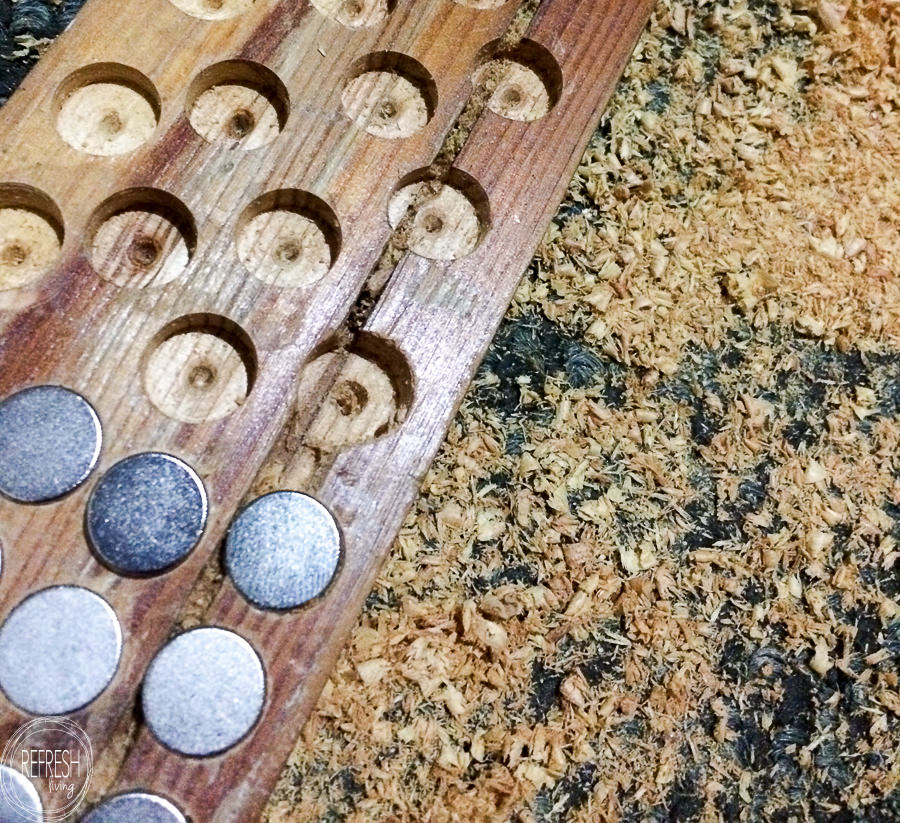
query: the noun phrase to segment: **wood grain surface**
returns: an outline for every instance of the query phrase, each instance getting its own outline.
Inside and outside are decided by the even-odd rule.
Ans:
[[[291,615],[272,615],[250,607],[227,581],[204,614],[204,622],[229,627],[251,640],[267,665],[268,695],[261,722],[241,744],[220,757],[190,761],[165,749],[144,729],[137,734],[115,788],[142,787],[167,795],[196,820],[245,820],[260,812],[433,456],[644,23],[652,4],[546,0],[531,23],[526,42],[543,45],[559,65],[561,81],[553,109],[535,121],[506,119],[489,110],[480,115],[445,181],[468,195],[485,229],[476,250],[460,259],[430,260],[408,252],[371,290],[371,306],[357,300],[391,236],[386,207],[397,183],[421,180],[414,172],[430,167],[472,90],[471,78],[483,46],[505,35],[516,8],[474,9],[450,2],[401,3],[378,28],[346,29],[305,4],[254,5],[238,17],[214,22],[189,18],[168,2],[133,10],[95,0],[2,111],[3,123],[16,123],[0,157],[0,181],[43,191],[56,205],[65,230],[60,263],[43,281],[2,293],[6,311],[0,315],[0,396],[39,382],[60,382],[84,393],[99,411],[106,435],[101,471],[129,453],[150,449],[175,453],[199,470],[210,494],[212,516],[202,543],[178,569],[155,579],[120,579],[93,559],[82,535],[83,506],[90,486],[51,506],[24,508],[0,502],[0,540],[6,549],[0,619],[27,594],[56,582],[84,585],[108,598],[122,621],[126,642],[117,676],[101,698],[75,716],[101,750],[131,705],[146,664],[172,629],[204,565],[214,556],[233,513],[250,489],[293,488],[311,492],[334,512],[344,535],[343,567],[323,599]],[[126,156],[95,156],[73,148],[55,129],[66,79],[94,64],[91,82],[110,79],[158,102],[157,139]],[[324,215],[333,266],[309,286],[282,286],[249,275],[235,245],[250,205],[268,192],[282,192],[269,206]],[[437,94],[428,125],[401,140],[384,140],[352,124],[342,111],[346,84],[365,55],[401,53],[425,68]],[[280,94],[258,62],[282,79],[291,104],[270,128],[284,131],[267,145],[252,150],[205,140],[192,129],[184,110],[204,92],[190,82],[254,85],[277,110]],[[239,357],[247,382],[220,414],[219,402],[234,381],[209,387],[210,406],[151,403],[144,374],[156,348],[176,339],[186,350],[169,358],[173,392],[196,352],[188,334],[224,340]],[[172,242],[162,250],[190,261],[141,281],[98,277],[121,237],[131,241],[147,232]],[[366,369],[353,381],[354,356],[372,364],[373,441],[364,425],[348,440],[327,443],[329,399],[343,409],[335,390],[366,380]],[[295,399],[304,363],[333,349],[337,354],[314,375],[314,390]],[[26,718],[5,701],[0,706],[0,735],[7,737]],[[144,210],[140,228],[106,224]],[[360,334],[345,340],[348,314]],[[363,68],[395,68],[396,64],[370,60]],[[151,382],[165,385],[165,360]],[[354,438],[368,442],[339,450]]]

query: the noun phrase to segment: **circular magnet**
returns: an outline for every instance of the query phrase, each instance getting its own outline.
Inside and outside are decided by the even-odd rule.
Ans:
[[[0,823],[39,823],[43,818],[43,807],[37,791],[32,783],[19,771],[6,765],[0,765]]]
[[[85,481],[95,466],[99,456],[102,437],[100,420],[92,407],[80,394],[59,386],[45,385],[25,389],[0,401],[0,493],[15,501],[23,503],[39,503],[54,500],[72,491]]]
[[[265,696],[265,673],[259,657],[250,644],[237,634],[221,628],[204,627],[185,632],[172,640],[158,652],[145,675],[142,691],[143,714],[149,728],[162,743],[177,752],[191,756],[207,756],[223,752],[239,742],[255,724],[262,710]]]
[[[207,497],[202,481],[189,466],[177,458],[162,453],[141,453],[127,458],[114,465],[96,485],[87,504],[86,527],[89,540],[99,559],[110,568],[122,574],[139,575],[159,573],[182,561],[196,545],[204,530],[207,516]]]
[[[115,673],[121,653],[122,637],[118,619],[109,604],[95,593],[76,586],[55,586],[34,593],[21,602],[9,615],[0,630],[0,688],[13,703],[25,711],[39,715],[60,715],[77,710],[94,700],[107,686]]]
[[[82,819],[82,823],[142,823],[186,823],[186,818],[171,802],[154,794],[139,792],[132,792],[109,798],[97,806]]]
[[[340,557],[340,533],[333,517],[321,503],[303,493],[280,491],[263,496],[249,505],[235,518],[228,532],[225,553],[227,571],[238,590],[251,602],[264,609],[283,610],[298,607],[319,595],[327,588],[337,569]]]

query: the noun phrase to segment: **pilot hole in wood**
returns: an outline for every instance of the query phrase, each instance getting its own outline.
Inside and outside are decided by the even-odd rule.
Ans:
[[[216,64],[201,72],[190,87],[187,99],[187,116],[194,130],[208,142],[228,145],[245,150],[253,150],[272,143],[284,128],[290,109],[290,99],[286,88],[278,76],[265,66],[247,60],[233,60]]]
[[[395,0],[312,0],[313,6],[323,15],[349,28],[360,28],[374,26],[384,21],[392,10],[395,4]]]
[[[257,359],[252,340],[240,326],[226,317],[208,314],[196,314],[182,317],[168,325],[155,336],[144,358],[144,386],[150,401],[165,415],[185,423],[201,423],[219,420],[237,411],[249,395],[256,377]]]
[[[89,249],[93,268],[100,277],[122,287],[139,287],[160,286],[175,280],[185,269],[196,247],[196,227],[191,213],[177,198],[161,190],[140,188],[122,192],[105,201],[96,211],[89,227]]]
[[[342,104],[346,115],[369,134],[386,139],[396,139],[408,137],[425,127],[431,118],[437,104],[436,84],[427,70],[417,61],[405,55],[393,52],[379,52],[365,57],[355,65],[342,95]]]
[[[152,138],[157,126],[161,109],[160,98],[152,82],[140,72],[128,66],[112,63],[99,63],[82,68],[68,76],[56,94],[56,127],[61,138],[74,149],[95,156],[116,156],[132,152]]]
[[[251,9],[255,0],[170,0],[174,6],[190,16],[205,20],[223,20],[235,17]]]
[[[18,184],[0,185],[0,291],[19,289],[31,285],[49,272],[59,258],[64,235],[62,215],[53,201],[46,195],[34,188]]]

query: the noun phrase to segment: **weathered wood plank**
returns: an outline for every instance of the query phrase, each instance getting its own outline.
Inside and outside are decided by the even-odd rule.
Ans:
[[[262,721],[246,740],[223,757],[187,762],[162,748],[147,731],[142,731],[122,771],[119,788],[148,787],[167,791],[190,812],[220,823],[246,818],[259,811],[294,741],[294,733],[311,710],[345,637],[349,632],[451,418],[535,248],[639,34],[653,4],[550,0],[542,6],[527,36],[551,49],[561,65],[564,82],[559,103],[546,117],[533,123],[514,122],[486,112],[476,125],[456,164],[482,184],[490,201],[493,227],[475,253],[456,261],[436,262],[410,254],[401,261],[364,328],[367,333],[392,341],[408,360],[414,379],[414,393],[407,418],[391,435],[347,450],[313,470],[308,450],[279,449],[258,481],[263,488],[270,483],[310,491],[336,514],[345,538],[344,566],[323,600],[296,614],[273,616],[250,607],[227,581],[206,616],[209,623],[232,627],[251,640],[270,664],[270,689]]]
[[[205,478],[212,509],[204,540],[182,566],[155,579],[124,579],[103,568],[90,554],[81,530],[88,486],[60,502],[34,509],[0,501],[0,540],[5,548],[0,620],[29,593],[57,582],[84,585],[105,596],[119,614],[126,640],[120,667],[110,687],[87,709],[74,715],[100,750],[131,703],[147,662],[168,634],[203,565],[217,549],[230,518],[285,421],[300,368],[316,345],[340,328],[391,233],[384,214],[392,184],[408,172],[431,161],[471,92],[470,74],[479,48],[504,32],[516,9],[482,12],[441,0],[400,7],[380,29],[349,30],[325,19],[306,3],[257,4],[245,15],[223,23],[196,22],[165,2],[140,7],[93,0],[0,114],[7,141],[0,159],[0,181],[33,186],[45,192],[60,206],[67,229],[60,265],[34,288],[6,293],[8,311],[0,315],[0,396],[39,382],[59,382],[84,393],[97,408],[106,429],[101,471],[128,454],[143,450],[167,451],[182,457]],[[191,425],[164,416],[149,400],[143,386],[143,359],[162,328],[184,314],[227,318],[248,333],[255,350],[255,383],[243,407],[225,419]],[[135,187],[155,187],[171,193],[186,205],[197,228],[196,252],[184,272],[166,285],[130,289],[101,279],[91,269],[85,231],[97,206],[114,193]],[[158,141],[125,158],[91,157],[67,147],[54,132],[53,92],[73,70],[96,61],[126,62],[151,79],[162,101]],[[249,202],[264,192],[295,187],[313,193],[331,206],[341,223],[342,247],[326,277],[309,287],[279,288],[248,276],[233,248],[238,218]],[[283,78],[294,104],[283,133],[270,147],[252,151],[209,144],[193,132],[182,113],[188,82],[204,67],[235,55],[262,60]],[[427,66],[438,87],[438,103],[428,126],[405,140],[381,140],[352,124],[341,111],[341,95],[347,74],[362,55],[386,50],[403,52]],[[0,736],[5,737],[26,718],[0,697]]]

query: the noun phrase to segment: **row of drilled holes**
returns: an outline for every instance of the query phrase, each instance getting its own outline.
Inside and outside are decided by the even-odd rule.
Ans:
[[[179,199],[159,189],[139,188],[119,192],[97,207],[86,229],[86,250],[93,268],[100,277],[121,287],[158,287],[174,281],[185,271],[198,245],[198,232],[192,213]],[[244,209],[235,226],[235,252],[250,275],[271,286],[292,288],[312,285],[331,269],[341,250],[341,227],[334,210],[319,197],[295,188],[264,193]],[[453,170],[445,181],[430,180],[426,169],[404,178],[389,201],[388,219],[396,229],[413,203],[418,205],[405,237],[409,250],[431,259],[457,259],[475,250],[490,223],[488,199],[475,179]],[[48,195],[24,184],[0,185],[0,291],[31,287],[55,266],[61,252],[64,233],[61,211]]]
[[[71,148],[96,156],[112,156],[130,153],[151,140],[161,117],[162,101],[152,81],[138,70],[120,64],[100,63],[78,69],[61,84],[55,103],[57,132]],[[215,64],[202,71],[188,89],[185,111],[192,128],[207,141],[248,150],[260,148],[273,142],[285,127],[291,110],[290,94],[284,83],[271,69],[252,61],[232,60]],[[387,139],[402,139],[426,127],[437,107],[437,86],[428,70],[412,57],[394,52],[377,52],[359,59],[352,68],[342,94],[342,106],[346,116],[371,135]],[[526,122],[544,116],[559,98],[562,80],[557,64],[547,49],[527,40],[511,51],[501,52],[497,42],[488,45],[479,58],[475,83],[491,82],[496,86],[487,106],[501,116]]]

